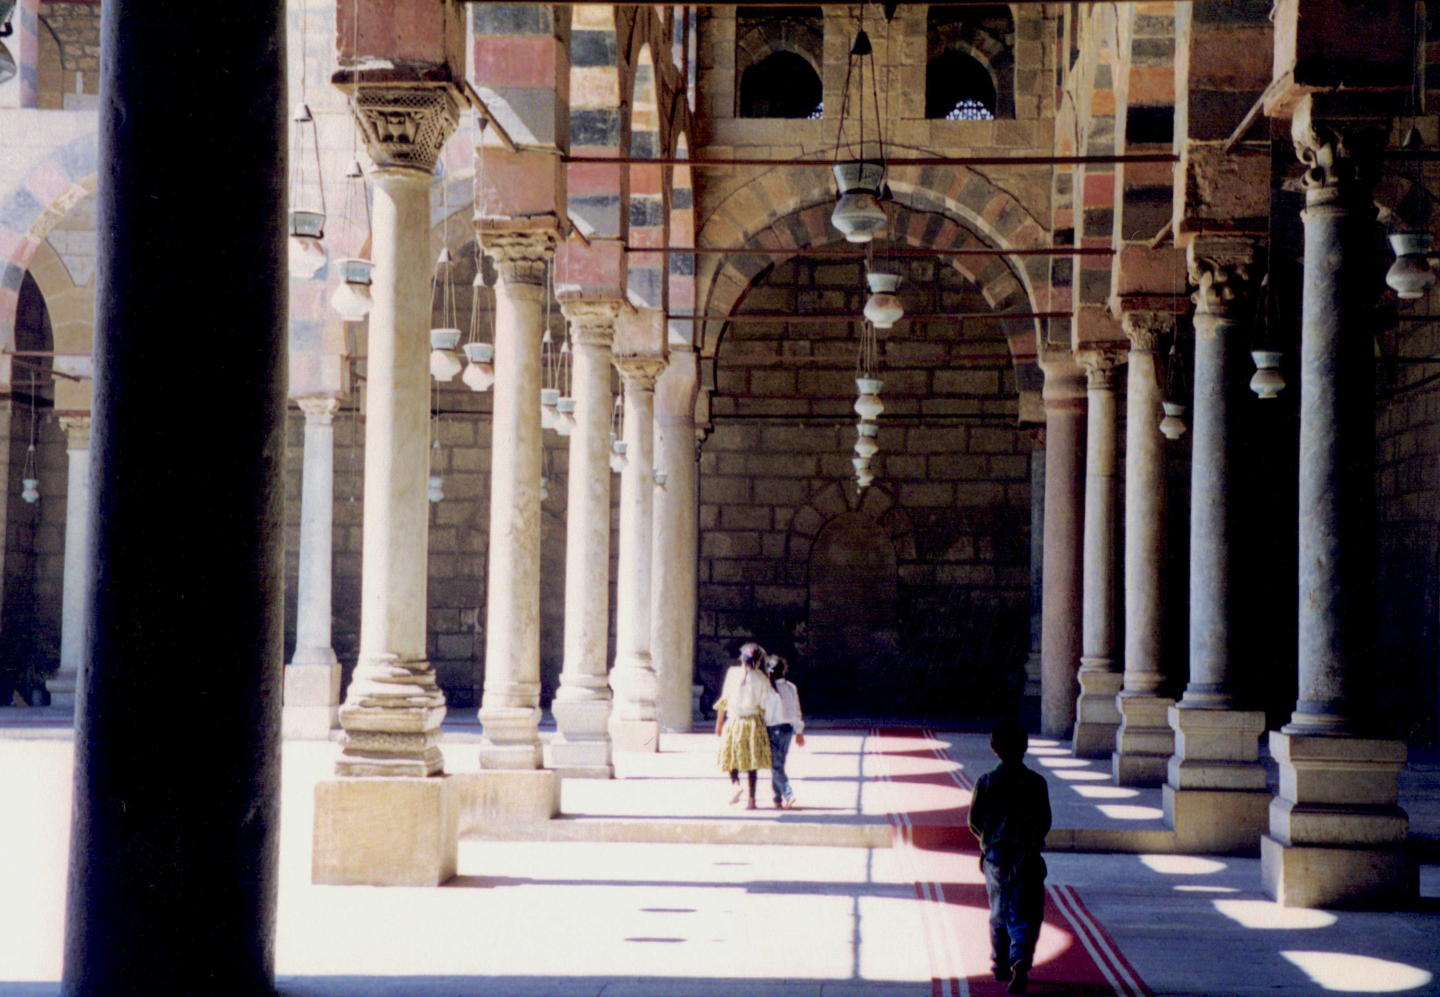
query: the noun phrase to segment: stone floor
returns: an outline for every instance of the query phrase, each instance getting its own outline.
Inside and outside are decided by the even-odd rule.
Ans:
[[[449,997],[720,997],[726,995],[833,997],[994,993],[983,963],[983,915],[972,857],[948,868],[917,863],[947,856],[889,844],[889,811],[903,795],[910,815],[923,822],[926,808],[963,805],[967,781],[991,765],[983,735],[951,732],[919,737],[885,772],[874,754],[875,731],[851,722],[815,728],[791,761],[803,810],[746,812],[728,805],[729,787],[712,768],[713,736],[667,735],[660,755],[622,757],[616,782],[567,781],[562,800],[571,830],[562,836],[517,827],[462,842],[458,880],[438,890],[310,886],[308,874],[312,784],[329,773],[336,749],[331,743],[286,744],[277,961],[282,993],[299,997]],[[1373,913],[1287,910],[1263,898],[1257,860],[1150,854],[1048,854],[1053,898],[1071,897],[1081,916],[1046,924],[1032,994],[1294,995],[1332,993],[1440,994],[1440,865],[1422,867],[1422,902],[1414,911]],[[5,710],[0,728],[0,997],[58,994],[71,755],[68,726],[36,711]],[[1031,763],[1046,773],[1060,830],[1162,830],[1158,791],[1113,788],[1101,764],[1072,760],[1064,744],[1037,740]],[[1423,845],[1440,838],[1440,766],[1431,755],[1415,759],[1405,778],[1405,801]],[[1095,962],[1131,967],[1102,985],[1066,975],[1057,953],[1079,953],[1082,941]],[[453,772],[474,766],[474,726],[468,717],[447,725],[447,763]]]

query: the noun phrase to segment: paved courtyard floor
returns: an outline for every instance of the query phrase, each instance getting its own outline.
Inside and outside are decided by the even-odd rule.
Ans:
[[[814,730],[790,761],[802,810],[769,810],[767,780],[761,779],[762,810],[731,808],[727,782],[713,767],[714,738],[703,733],[665,736],[660,755],[621,757],[614,782],[566,781],[562,802],[570,829],[565,840],[538,840],[534,829],[512,829],[461,842],[459,878],[440,889],[321,887],[308,882],[313,785],[332,771],[335,744],[291,741],[285,748],[277,967],[281,993],[298,997],[596,997],[800,997],[983,996],[1000,992],[988,973],[982,886],[972,850],[954,831],[973,779],[992,764],[983,735],[859,726],[852,722]],[[1440,994],[1440,865],[1422,866],[1422,902],[1405,912],[1331,912],[1284,909],[1262,895],[1258,858],[1060,852],[1048,853],[1050,904],[1031,989],[1032,994],[1297,995],[1336,993]],[[0,723],[0,997],[51,997],[59,992],[72,749],[67,727],[17,709]],[[1064,743],[1036,740],[1030,763],[1048,776],[1058,828],[1162,829],[1158,791],[1114,788],[1103,764],[1072,759]],[[1418,758],[1403,783],[1418,837],[1440,838],[1440,770]],[[474,767],[474,726],[463,721],[447,726],[446,757],[451,772]],[[777,834],[807,845],[770,844]]]

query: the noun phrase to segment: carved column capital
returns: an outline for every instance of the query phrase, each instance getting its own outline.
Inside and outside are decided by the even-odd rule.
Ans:
[[[90,438],[92,421],[89,414],[83,415],[65,415],[59,417],[59,423],[67,438],[67,450],[88,450],[90,445]]]
[[[305,415],[308,423],[327,425],[333,422],[334,415],[338,412],[340,404],[339,399],[332,397],[324,397],[311,396],[296,399],[296,403]]]
[[[482,248],[495,266],[501,281],[507,284],[525,284],[543,287],[548,264],[555,254],[558,242],[556,233],[551,229],[523,231],[482,231],[479,237]]]
[[[1301,100],[1292,119],[1291,132],[1297,156],[1306,168],[1301,181],[1307,193],[1307,205],[1314,206],[1352,200],[1368,207],[1380,166],[1380,156],[1389,138],[1391,116],[1383,104],[1366,95],[1310,94]]]
[[[576,344],[609,347],[614,343],[616,321],[625,303],[617,299],[587,299],[583,300],[561,300],[561,309],[569,324],[572,337]]]
[[[1114,368],[1125,362],[1128,352],[1125,343],[1093,344],[1076,353],[1077,360],[1085,371],[1087,390],[1113,390],[1113,374]]]
[[[651,355],[626,355],[614,357],[613,362],[627,386],[633,385],[643,390],[653,390],[657,379],[667,365],[667,360],[663,357]]]
[[[370,155],[379,170],[407,170],[432,175],[442,146],[459,125],[461,103],[455,89],[447,84],[423,84],[419,85],[361,85],[354,88],[352,95],[352,110]]]
[[[1187,249],[1187,266],[1190,283],[1197,288],[1193,296],[1199,314],[1235,319],[1247,314],[1251,307],[1263,265],[1256,240],[1236,237],[1197,237]]]
[[[1156,352],[1162,339],[1174,334],[1176,323],[1175,314],[1168,312],[1135,310],[1124,312],[1121,317],[1122,328],[1130,340],[1130,352]]]

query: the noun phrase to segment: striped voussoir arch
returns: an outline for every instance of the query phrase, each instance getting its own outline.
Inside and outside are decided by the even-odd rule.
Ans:
[[[13,348],[21,284],[37,250],[57,223],[83,198],[94,191],[97,179],[98,133],[90,132],[71,139],[44,155],[26,174],[22,182],[0,195],[0,349]],[[9,389],[11,371],[8,362],[0,365],[0,392]]]

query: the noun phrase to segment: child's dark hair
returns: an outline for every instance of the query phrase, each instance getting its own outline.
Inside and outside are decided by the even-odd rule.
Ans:
[[[741,664],[750,668],[762,668],[765,662],[766,652],[758,643],[749,642],[740,647],[739,656]]]
[[[1003,761],[1019,761],[1028,749],[1028,733],[1021,722],[1014,718],[1007,718],[999,721],[993,726],[990,742],[993,751]]]
[[[765,670],[773,687],[779,679],[785,678],[788,672],[788,663],[782,656],[771,654],[766,657]]]

